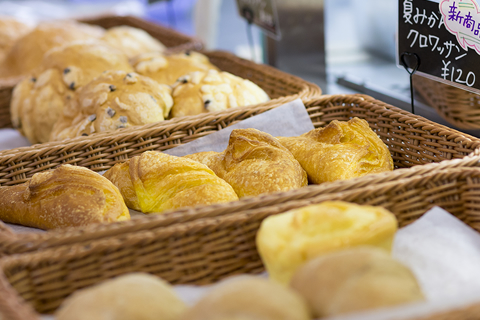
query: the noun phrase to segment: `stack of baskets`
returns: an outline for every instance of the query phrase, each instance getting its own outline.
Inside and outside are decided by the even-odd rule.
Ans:
[[[244,199],[231,203],[182,209],[155,216],[138,216],[129,221],[56,230],[40,233],[18,234],[0,222],[0,315],[7,319],[40,319],[40,313],[52,313],[67,296],[76,290],[124,273],[142,271],[155,274],[174,284],[209,284],[234,274],[245,273],[258,273],[264,270],[255,245],[255,234],[262,220],[268,216],[306,205],[334,199],[358,203],[384,206],[397,216],[400,227],[413,222],[434,206],[441,206],[480,232],[480,156],[475,153],[480,146],[480,140],[412,114],[364,95],[343,95],[321,96],[319,88],[305,81],[272,68],[240,59],[223,52],[207,52],[207,57],[221,69],[251,80],[263,88],[274,99],[265,104],[175,119],[145,126],[124,129],[114,133],[101,133],[64,142],[55,142],[0,152],[0,185],[7,186],[23,183],[34,174],[67,163],[86,167],[96,171],[106,170],[118,162],[149,150],[165,150],[183,144],[279,106],[286,102],[301,98],[315,127],[322,127],[334,120],[346,121],[354,117],[365,119],[390,150],[396,171],[307,187],[301,189]],[[447,313],[434,315],[436,319],[454,319],[480,316],[480,304]]]

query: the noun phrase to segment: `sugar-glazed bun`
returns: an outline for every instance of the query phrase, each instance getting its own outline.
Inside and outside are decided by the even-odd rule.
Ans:
[[[200,114],[200,113],[224,110],[235,107],[239,107],[258,104],[268,101],[270,99],[266,92],[258,86],[249,80],[243,79],[227,72],[219,72],[216,70],[210,70],[207,72],[198,71],[190,73],[181,77],[174,83],[172,95],[174,100],[174,105],[171,112],[171,117]]]
[[[121,52],[98,41],[82,41],[70,43],[64,46],[53,48],[45,54],[42,64],[30,76],[19,83],[14,90],[11,105],[11,116],[14,127],[27,137],[32,144],[45,142],[49,141],[52,128],[62,114],[65,105],[75,98],[74,91],[89,82],[106,70],[123,70],[129,72],[131,67],[126,56]]]
[[[140,74],[150,77],[160,83],[171,85],[175,83],[178,78],[189,73],[197,71],[206,71],[213,69],[219,71],[219,69],[210,62],[207,56],[197,52],[188,51],[181,53],[167,55],[157,52],[153,52],[142,54],[131,60],[136,72]]]
[[[79,89],[75,97],[63,110],[63,114],[52,129],[51,140],[61,140],[78,136],[85,136],[98,132],[109,131],[127,127],[163,121],[168,115],[173,103],[170,93],[170,87],[162,85],[151,79],[132,72],[118,71],[107,71],[83,87]]]

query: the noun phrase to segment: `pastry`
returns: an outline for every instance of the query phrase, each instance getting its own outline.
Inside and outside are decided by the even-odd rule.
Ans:
[[[40,65],[46,52],[55,47],[63,45],[73,41],[98,39],[103,35],[104,31],[102,28],[98,27],[71,21],[57,21],[55,22],[43,22],[31,31],[16,41],[12,48],[7,54],[0,70],[3,76],[14,76],[27,75]]]
[[[294,156],[300,163],[307,173],[309,181],[315,184],[358,177],[368,174],[384,172],[393,170],[393,160],[387,147],[379,137],[371,129],[365,119],[353,118],[347,122],[343,122],[335,120],[325,127],[316,129],[297,137],[277,137],[282,144],[291,151]]]
[[[280,214],[271,216],[263,220],[258,232],[256,240],[258,251],[271,278],[283,284],[288,284],[292,275],[299,266],[316,257],[330,252],[360,245],[371,245],[390,251],[397,226],[397,220],[392,213],[381,207],[365,206],[339,201],[330,201],[296,209]]]
[[[200,113],[224,110],[235,107],[239,107],[253,105],[265,102],[270,99],[266,92],[258,86],[249,80],[243,79],[227,72],[220,72],[212,69],[207,72],[197,71],[181,76],[172,86],[173,90],[172,94],[174,102],[170,117],[175,117],[200,114]]]
[[[124,197],[127,204],[131,208],[144,213],[160,213],[166,210],[198,205],[203,205],[238,200],[237,196],[230,185],[218,177],[206,166],[198,162],[181,157],[171,156],[157,151],[147,151],[138,156],[131,158],[128,162],[117,164],[106,172],[104,176],[117,186]]]
[[[201,162],[214,171],[216,175],[223,179],[231,185],[239,197],[252,196],[280,191],[285,191],[302,187],[307,185],[307,177],[305,172],[289,151],[278,142],[275,138],[268,134],[255,129],[236,129],[231,132],[228,146],[222,153],[212,152],[203,152],[186,156],[188,158]]]
[[[106,70],[123,70],[127,72],[131,70],[127,57],[119,51],[97,41],[82,41],[70,43],[64,46],[53,48],[45,54],[42,64],[27,78],[20,82],[14,89],[10,108],[13,126],[29,139],[32,144],[48,142],[53,127],[62,114],[65,105],[75,97],[74,91],[92,80]]]
[[[98,132],[109,131],[127,127],[163,121],[168,115],[173,103],[168,86],[159,84],[155,81],[147,77],[141,76],[135,73],[128,73],[124,71],[106,71],[100,76],[77,90],[75,97],[69,101],[63,110],[63,114],[55,124],[51,132],[50,141],[61,140],[78,136],[86,136]]]
[[[311,318],[305,302],[299,295],[292,290],[281,286],[266,279],[253,276],[244,275],[231,278],[223,281],[217,286],[211,289],[209,293],[201,299],[180,318],[184,320],[263,320],[310,320]]]
[[[186,311],[187,307],[177,295],[172,287],[165,281],[153,275],[142,273],[131,273],[107,280],[96,285],[79,290],[75,292],[65,300],[55,314],[57,320],[81,320],[85,319],[106,320],[129,320],[133,319],[144,320],[177,320]]]
[[[291,287],[305,298],[308,303],[312,313],[315,318],[334,316],[339,314],[355,312],[376,308],[385,307],[421,301],[425,299],[415,277],[408,268],[392,258],[383,250],[372,247],[358,247],[332,253],[313,259],[298,269],[292,279]]]
[[[217,67],[210,63],[208,57],[200,53],[189,51],[186,52],[168,55],[157,52],[150,52],[142,54],[132,59],[132,64],[136,72],[149,77],[160,83],[171,85],[175,83],[177,79],[186,74],[197,71],[206,71],[213,69],[220,71]]]
[[[4,58],[7,53],[19,38],[20,38],[30,31],[32,27],[14,18],[10,17],[0,17],[0,62]]]
[[[120,50],[130,58],[146,52],[162,52],[166,50],[166,47],[158,40],[153,37],[145,31],[141,29],[125,25],[121,26],[118,26],[107,29],[101,40]]]
[[[61,115],[64,106],[66,102],[72,95],[64,85],[61,72],[55,69],[49,69],[40,74],[38,77],[33,77],[26,78],[16,85],[13,91],[10,107],[11,118],[13,126],[33,144],[47,142],[54,124]]]
[[[43,229],[51,229],[55,228],[87,225],[93,223],[99,223],[129,220],[130,216],[127,208],[118,189],[109,181],[100,175],[86,168],[68,165],[63,165],[53,170],[34,174],[30,181],[17,185],[0,187],[0,219],[5,222]]]

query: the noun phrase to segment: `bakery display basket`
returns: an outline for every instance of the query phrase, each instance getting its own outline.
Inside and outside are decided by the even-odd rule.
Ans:
[[[81,22],[100,26],[106,28],[123,25],[139,28],[144,30],[164,44],[169,52],[176,52],[186,50],[202,50],[203,44],[197,39],[178,32],[174,30],[158,24],[133,16],[106,16],[97,17],[78,20]],[[21,77],[14,78],[4,78],[0,79],[0,128],[12,127],[9,110],[13,87],[21,80]]]
[[[453,86],[422,76],[415,76],[413,83],[415,89],[438,114],[451,124],[461,129],[480,129],[480,95],[476,93],[472,92]]]
[[[322,92],[317,85],[267,65],[260,64],[244,59],[238,57],[228,52],[222,51],[203,51],[202,53],[207,56],[212,63],[222,70],[253,82],[262,88],[269,96],[271,100],[257,105],[244,107],[247,108],[278,105],[299,98],[305,101],[321,96]],[[14,85],[10,86],[7,91],[2,89],[0,79],[0,128],[11,126],[10,115],[10,103],[11,95]],[[167,120],[157,125],[169,125],[165,123],[178,121],[179,117],[172,120]],[[186,116],[181,118],[188,122],[196,116]],[[201,114],[200,117],[209,118],[211,114]]]
[[[232,275],[246,273],[255,274],[265,271],[256,249],[255,237],[262,219],[292,209],[329,200],[341,200],[355,203],[382,206],[394,212],[401,227],[416,220],[435,205],[447,210],[476,230],[480,231],[480,205],[480,168],[474,167],[443,165],[429,165],[410,169],[398,170],[402,172],[417,171],[395,179],[389,179],[384,175],[384,183],[372,176],[352,180],[363,187],[336,192],[320,192],[321,185],[292,191],[288,201],[279,201],[277,195],[264,196],[264,200],[270,205],[256,208],[245,208],[218,216],[211,215],[181,223],[171,223],[155,229],[134,231],[84,243],[80,243],[4,257],[0,261],[0,313],[7,319],[39,319],[39,315],[53,312],[68,295],[79,289],[119,275],[131,272],[146,272],[157,275],[174,284],[210,284]],[[464,308],[426,317],[422,319],[476,319],[480,316],[478,303]],[[309,192],[309,197],[295,195]],[[470,160],[479,161],[480,157],[471,157]],[[465,160],[453,160],[460,163]]]
[[[55,230],[41,233],[15,233],[7,226],[0,227],[0,254],[7,255],[27,252],[78,243],[87,243],[92,240],[118,236],[122,237],[133,232],[147,232],[172,224],[180,224],[208,216],[214,217],[242,210],[269,206],[276,203],[285,202],[295,199],[306,199],[312,196],[311,192],[326,193],[338,192],[394,180],[445,166],[457,166],[475,167],[479,163],[476,158],[462,159],[480,147],[480,140],[414,115],[365,95],[331,95],[305,101],[305,107],[315,127],[321,127],[333,120],[347,121],[353,117],[358,117],[367,121],[371,127],[387,145],[393,158],[396,170],[382,174],[367,176],[362,178],[323,184],[268,196],[246,198],[236,202],[174,211],[160,215],[135,217],[130,221]],[[98,172],[111,168],[114,164],[149,150],[166,150],[204,136],[260,113],[270,110],[279,105],[267,105],[255,107],[231,109],[221,112],[190,117],[187,121],[179,119],[160,124],[134,128],[128,128],[111,134],[107,133],[77,138],[67,142],[58,142],[12,150],[0,154],[0,184],[4,186],[15,185],[27,181],[33,174],[57,167],[62,164],[69,164],[83,166]],[[399,169],[414,167],[408,170]]]

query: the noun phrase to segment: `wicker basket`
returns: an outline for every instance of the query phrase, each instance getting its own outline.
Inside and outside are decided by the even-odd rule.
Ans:
[[[78,20],[79,21],[100,26],[106,28],[122,25],[126,25],[142,29],[146,31],[161,42],[167,47],[168,52],[176,52],[184,50],[200,50],[204,47],[201,41],[168,28],[133,16],[101,16],[99,17]],[[8,127],[12,127],[10,116],[10,103],[13,87],[20,81],[22,77],[16,77],[14,78],[6,78],[0,79],[0,128]]]
[[[232,110],[220,115],[196,116],[193,120],[172,122],[162,127],[151,126],[140,130],[128,129],[114,134],[105,134],[73,140],[66,144],[52,143],[37,147],[21,148],[0,155],[0,184],[5,185],[13,185],[24,182],[35,173],[50,169],[64,163],[84,166],[96,171],[106,170],[118,162],[148,150],[165,150],[213,132],[256,114],[269,110],[276,106],[262,106],[255,108]],[[388,146],[397,168],[407,168],[416,165],[457,158],[462,159],[480,146],[480,140],[442,126],[364,95],[335,95],[307,101],[306,108],[315,126],[320,127],[333,120],[347,120],[355,116],[366,120]],[[89,241],[106,237],[119,236],[138,231],[148,231],[174,223],[182,223],[207,216],[220,216],[234,211],[257,208],[294,199],[308,199],[314,193],[336,192],[394,180],[425,172],[437,167],[476,166],[478,159],[471,158],[461,161],[451,161],[444,164],[418,166],[411,170],[397,170],[383,174],[367,176],[363,178],[324,184],[278,194],[245,199],[236,202],[176,211],[157,216],[143,216],[124,222],[93,225],[85,227],[55,230],[44,233],[15,234],[5,226],[0,228],[0,254],[6,255],[33,251],[46,248]]]
[[[413,83],[416,90],[426,101],[432,107],[447,121],[458,128],[463,129],[480,129],[480,95],[475,93],[471,92],[422,76],[415,76]]]
[[[480,167],[460,167],[439,169],[405,178],[335,193],[318,193],[307,198],[275,203],[265,207],[240,211],[215,217],[209,217],[179,224],[173,224],[145,232],[144,230],[93,241],[86,244],[67,245],[56,248],[1,258],[0,263],[0,287],[0,312],[8,319],[36,319],[35,312],[52,313],[66,297],[76,290],[125,273],[139,271],[155,274],[174,284],[210,284],[233,274],[258,273],[264,270],[255,246],[255,236],[262,220],[269,216],[295,208],[328,200],[342,200],[361,204],[378,205],[389,208],[397,217],[401,227],[417,219],[434,206],[441,206],[478,231],[480,227]],[[476,319],[480,317],[478,305],[434,317],[428,319],[463,319],[466,315]],[[3,275],[9,280],[1,279]]]
[[[206,55],[212,63],[222,70],[226,71],[253,82],[260,86],[271,98],[270,101],[253,106],[243,108],[245,113],[249,113],[248,108],[264,106],[276,106],[299,98],[305,101],[321,96],[321,89],[316,85],[300,78],[289,74],[267,65],[259,64],[238,57],[230,53],[222,51],[201,52]],[[220,118],[225,114],[229,114],[228,110],[225,112],[221,112],[202,114],[195,116],[186,116],[164,121],[160,123],[151,125],[149,127],[155,126],[162,127],[171,127],[180,121],[195,121],[205,117],[205,123],[216,117]],[[0,129],[3,122],[9,121],[7,126],[11,126],[10,119],[10,102],[12,86],[10,88],[8,93],[1,89],[1,82],[0,85]],[[2,93],[5,93],[5,100],[2,100]],[[140,127],[136,127],[132,130],[141,130]],[[102,133],[91,135],[95,137]],[[11,152],[8,150],[0,153]],[[38,148],[37,145],[32,148]],[[8,103],[1,104],[8,101]],[[64,141],[59,143],[65,143]],[[238,110],[237,108],[234,113]]]

